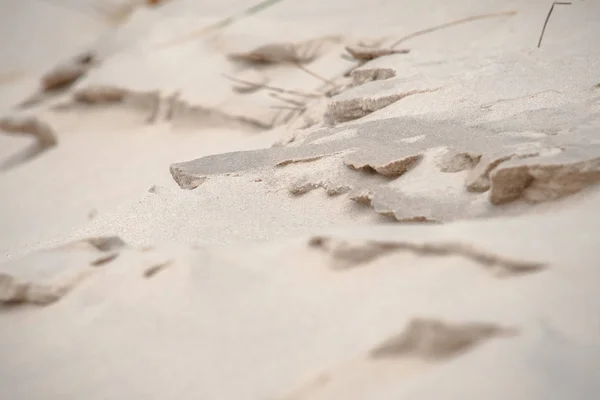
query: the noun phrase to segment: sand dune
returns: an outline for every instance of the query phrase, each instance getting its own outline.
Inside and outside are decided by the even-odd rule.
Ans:
[[[398,399],[532,399],[597,398],[600,351],[598,245],[600,182],[599,4],[584,0],[554,7],[539,48],[537,43],[551,4],[545,1],[291,1],[99,0],[9,0],[0,5],[3,61],[0,65],[0,273],[0,387],[9,399]]]

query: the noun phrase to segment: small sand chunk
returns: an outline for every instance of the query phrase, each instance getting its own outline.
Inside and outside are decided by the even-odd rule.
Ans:
[[[360,204],[371,206],[374,196],[373,191],[370,189],[358,189],[350,193],[350,199]]]
[[[434,92],[440,88],[433,88],[427,89],[411,90],[403,92],[385,94],[381,95],[348,96],[340,96],[332,98],[329,104],[328,110],[334,122],[339,123],[354,120],[363,117],[388,106],[405,97],[423,93]]]
[[[85,53],[76,57],[72,60],[66,63],[57,66],[44,75],[41,79],[41,83],[42,91],[47,92],[62,89],[72,84],[82,76],[93,66],[95,56],[90,53]]]
[[[105,252],[122,249],[126,244],[120,237],[116,236],[107,236],[105,237],[95,237],[84,239],[83,242],[87,242],[93,246],[98,250]]]
[[[94,260],[90,263],[90,265],[95,267],[104,265],[112,261],[118,257],[120,253],[116,252],[113,252],[115,253],[110,253],[106,255],[104,255]]]
[[[450,173],[461,172],[461,171],[473,169],[479,162],[482,156],[481,154],[477,154],[466,152],[450,152],[443,157],[438,164],[438,168],[443,172]]]
[[[351,56],[357,60],[363,61],[367,61],[375,59],[384,56],[396,54],[406,54],[411,51],[407,49],[400,49],[380,48],[376,47],[356,46],[348,46],[344,48]]]
[[[373,81],[390,79],[396,76],[395,70],[388,68],[362,68],[353,71],[350,75],[352,79],[352,85],[353,87],[357,86]]]
[[[397,178],[416,166],[416,165],[422,158],[422,154],[417,154],[404,157],[390,161],[383,161],[381,155],[377,154],[371,154],[364,152],[357,152],[349,155],[344,161],[347,166],[353,169],[358,170],[373,171],[383,176],[390,178]]]
[[[484,342],[494,338],[515,336],[518,332],[513,328],[505,328],[491,323],[449,323],[437,320],[416,318],[410,321],[404,332],[385,341],[370,352],[371,358],[378,359],[405,357],[415,357],[427,360],[441,360],[456,356]]]
[[[319,188],[323,188],[328,196],[337,196],[348,192],[353,189],[349,186],[343,185],[336,185],[326,180],[315,180],[304,177],[299,179],[289,186],[288,190],[291,194],[295,196],[299,196],[305,194]]]
[[[145,278],[151,278],[153,277],[160,272],[167,268],[172,264],[173,260],[168,260],[163,262],[155,264],[149,267],[145,270],[143,274]]]
[[[90,104],[96,104],[117,103],[123,101],[127,93],[126,89],[105,85],[94,85],[77,90],[73,95],[74,100],[78,102]]]
[[[52,70],[42,77],[41,86],[42,84],[42,90],[46,92],[63,88],[73,83],[84,74],[87,72],[88,68],[85,66],[77,64],[68,64],[59,66]]]

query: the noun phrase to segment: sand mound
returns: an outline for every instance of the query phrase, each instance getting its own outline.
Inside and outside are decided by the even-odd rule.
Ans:
[[[0,330],[0,385],[9,399],[345,399],[556,399],[597,397],[600,350],[598,249],[600,160],[599,2],[556,5],[539,40],[550,6],[548,2],[338,1],[265,1],[6,0],[0,4],[3,63],[0,72]]]

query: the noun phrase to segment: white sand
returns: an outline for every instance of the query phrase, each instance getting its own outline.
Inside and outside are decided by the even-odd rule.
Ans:
[[[554,8],[541,48],[535,47],[550,4],[545,1],[282,1],[209,34],[182,41],[182,37],[256,4],[250,1],[172,0],[154,9],[138,3],[127,17],[122,11],[128,0],[4,0],[0,5],[0,196],[0,389],[6,399],[550,399],[596,399],[599,394],[600,343],[599,246],[600,162],[600,5],[588,0]],[[412,33],[472,16],[501,13],[408,38],[397,47],[411,52],[377,57],[342,77],[357,62],[341,57],[347,46],[380,42],[381,49]],[[52,79],[70,77],[75,81],[62,90],[40,94],[40,84],[53,71]],[[275,62],[264,66],[238,60],[258,58]]]

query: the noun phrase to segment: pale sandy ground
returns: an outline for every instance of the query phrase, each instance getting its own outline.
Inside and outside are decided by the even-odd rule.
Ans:
[[[536,47],[550,1],[282,1],[211,34],[181,41],[189,32],[212,24],[255,4],[244,0],[218,1],[173,0],[158,8],[136,7],[127,18],[120,10],[127,0],[3,0],[0,4],[0,298],[0,389],[5,399],[595,399],[600,395],[599,245],[600,117],[600,3],[586,0],[555,8],[540,49]],[[381,49],[415,32],[471,16],[505,13],[410,37],[397,46],[411,53],[379,56],[342,77],[357,62],[340,57],[359,43],[378,43]],[[67,90],[38,95],[41,76],[63,64],[83,75]],[[239,62],[230,55],[249,57],[268,44],[262,57],[279,58],[271,65]],[[89,51],[96,57],[91,64],[69,61]],[[264,84],[289,90],[277,99]],[[33,96],[40,101],[28,107],[16,106]],[[280,62],[291,55],[303,66]],[[257,83],[252,88],[231,78]]]

